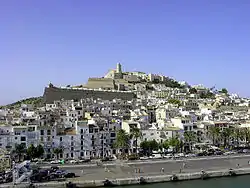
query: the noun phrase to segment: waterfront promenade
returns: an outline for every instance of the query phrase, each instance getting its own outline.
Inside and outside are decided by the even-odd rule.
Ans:
[[[234,156],[229,156],[193,158],[189,159],[171,160],[144,161],[124,162],[117,162],[102,164],[100,167],[93,163],[91,166],[87,165],[65,165],[60,168],[76,173],[79,177],[75,179],[79,180],[95,180],[108,178],[109,179],[121,178],[130,177],[147,176],[158,175],[162,174],[166,175],[178,173],[184,173],[199,172],[203,170],[207,171],[234,168],[241,168],[250,167],[248,163],[250,160],[250,155],[238,155]],[[162,173],[162,167],[165,170]],[[140,169],[140,172],[137,170]]]
[[[181,180],[202,179],[202,171],[206,172],[210,177],[219,177],[230,176],[230,169],[238,175],[250,174],[250,167],[249,163],[250,157],[249,155],[242,155],[240,156],[228,156],[200,158],[177,160],[167,160],[149,161],[137,162],[139,161],[131,162],[118,162],[114,163],[104,164],[100,166],[94,165],[90,166],[86,165],[66,165],[60,169],[65,169],[76,173],[79,177],[71,179],[61,182],[55,182],[39,183],[34,185],[37,187],[66,187],[66,183],[72,182],[80,187],[94,187],[103,186],[103,180],[108,179],[116,185],[140,184],[140,178],[142,177],[149,183],[163,182],[168,181],[172,181],[171,178],[175,175]],[[10,183],[9,184],[1,185],[3,187],[11,187]],[[17,186],[20,187],[25,187],[24,183]],[[161,171],[163,167],[165,171]],[[137,170],[140,169],[140,172]]]

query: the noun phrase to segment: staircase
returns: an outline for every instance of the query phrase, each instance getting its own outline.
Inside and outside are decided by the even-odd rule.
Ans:
[[[28,171],[30,172],[26,172],[18,178],[15,182],[17,184],[21,183],[22,182],[27,178],[28,178],[32,175],[32,171]]]
[[[21,163],[16,165],[15,167],[18,172],[17,171],[17,178],[16,178],[14,183],[17,184],[21,183],[22,182],[26,179],[30,179],[29,178],[32,174],[32,170],[29,170],[29,167],[30,161],[25,161]],[[20,176],[18,176],[18,175],[21,171],[22,175]]]

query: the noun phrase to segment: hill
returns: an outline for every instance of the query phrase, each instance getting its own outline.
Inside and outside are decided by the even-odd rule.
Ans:
[[[41,106],[43,103],[43,98],[41,97],[30,97],[32,98],[28,98],[26,99],[20,100],[11,104],[6,105],[4,106],[0,106],[0,110],[2,108],[7,108],[11,109],[20,107],[22,103],[23,104],[32,104],[36,106]]]

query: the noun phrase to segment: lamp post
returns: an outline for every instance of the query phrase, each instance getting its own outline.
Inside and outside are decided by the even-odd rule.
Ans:
[[[16,172],[15,161],[12,161],[12,169],[13,183],[13,188],[15,186],[16,178]]]

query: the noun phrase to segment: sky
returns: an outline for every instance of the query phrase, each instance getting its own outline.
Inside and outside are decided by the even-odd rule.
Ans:
[[[124,71],[140,71],[151,73],[161,74],[172,77],[180,81],[184,80],[191,84],[202,84],[208,87],[227,88],[230,92],[239,94],[246,97],[250,96],[250,88],[248,84],[250,77],[250,0],[135,0],[120,1],[116,0],[76,0],[72,1],[64,0],[44,0],[40,1],[28,0],[9,0],[0,2],[0,77],[1,81],[0,94],[0,104],[7,104],[28,97],[43,95],[44,89],[50,82],[57,86],[75,85],[86,83],[89,77],[103,77],[109,69],[115,68],[119,61],[122,65]]]

